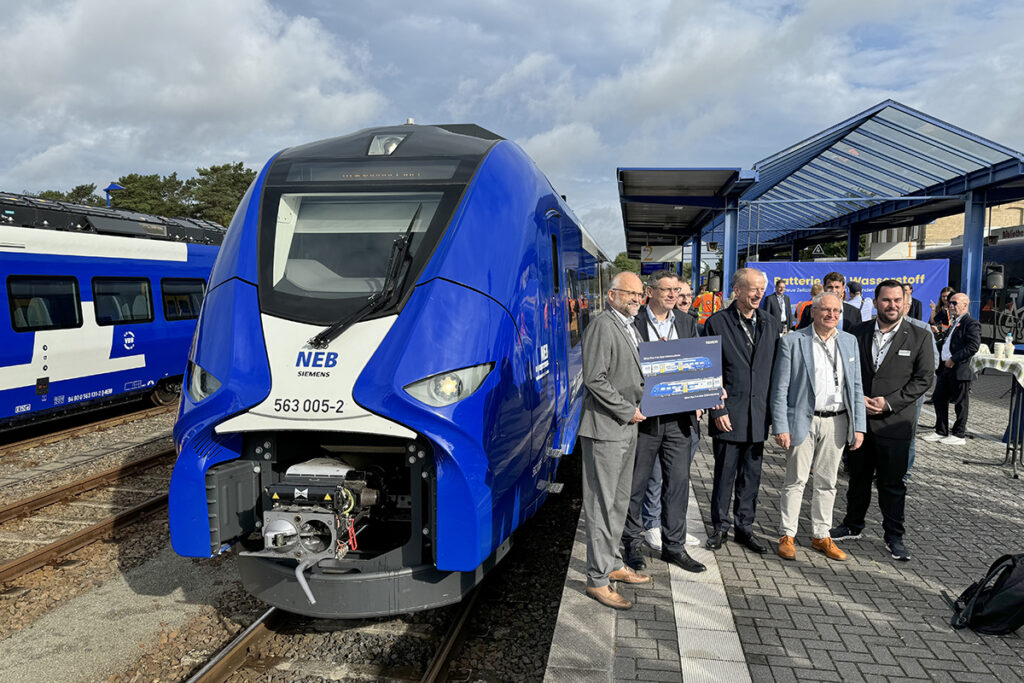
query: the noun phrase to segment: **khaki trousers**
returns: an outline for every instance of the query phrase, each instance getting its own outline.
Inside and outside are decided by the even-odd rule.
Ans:
[[[803,493],[812,465],[814,469],[811,508],[812,534],[814,538],[828,538],[832,523],[838,470],[848,433],[849,412],[832,417],[813,416],[808,434],[801,443],[790,447],[787,452],[787,467],[781,502],[780,535],[796,537]]]

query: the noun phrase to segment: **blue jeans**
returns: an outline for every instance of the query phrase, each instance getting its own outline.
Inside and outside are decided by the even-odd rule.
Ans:
[[[662,478],[661,467],[656,464],[652,469],[652,473],[647,488],[641,515],[644,530],[661,527],[661,498]],[[690,442],[690,460],[691,466],[700,441],[700,428],[699,424],[695,435],[691,435]]]

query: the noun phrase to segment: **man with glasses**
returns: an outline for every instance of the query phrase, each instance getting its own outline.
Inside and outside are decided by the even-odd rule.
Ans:
[[[761,307],[766,313],[779,321],[784,331],[788,331],[793,329],[793,310],[790,297],[785,294],[786,284],[783,279],[777,278],[775,282],[775,289],[774,294],[766,296],[762,302]]]
[[[856,337],[837,329],[843,311],[841,299],[832,293],[822,293],[812,301],[812,325],[780,340],[771,386],[773,425],[776,443],[787,450],[787,463],[780,508],[780,534],[778,553],[783,559],[796,560],[795,542],[804,488],[813,467],[813,489],[811,506],[812,548],[835,560],[846,560],[846,554],[836,546],[830,534],[839,464],[844,448],[848,444],[852,453],[861,447],[865,430],[865,406],[861,380],[861,369]]]
[[[644,541],[661,551],[661,559],[690,572],[702,572],[707,568],[688,554],[685,547],[687,541],[686,522],[689,495],[690,445],[696,439],[697,415],[691,411],[647,418],[639,424],[630,503],[622,538],[626,564],[639,572],[647,567],[640,547]],[[643,343],[698,337],[695,321],[689,316],[675,313],[676,300],[681,288],[674,274],[665,270],[654,272],[649,278],[647,288],[647,305],[640,308],[634,322],[637,335]],[[653,484],[652,472],[658,472],[659,504],[655,518],[648,523],[643,510],[649,487]]]
[[[823,279],[823,291],[838,296],[843,303],[843,316],[841,326],[842,331],[850,332],[863,321],[860,309],[845,302],[846,291],[845,276],[837,272],[829,272]],[[803,311],[797,327],[803,329],[811,324],[811,307],[807,306]]]
[[[638,338],[633,322],[644,294],[640,277],[628,271],[613,276],[607,296],[608,308],[591,320],[583,335],[583,382],[586,389],[579,431],[581,442],[583,473],[583,505],[587,538],[587,595],[604,605],[617,609],[630,609],[633,605],[610,586],[610,580],[633,584],[648,583],[651,577],[636,573],[623,563],[619,546],[629,505],[637,437],[637,424],[645,419],[639,408],[644,384],[637,348]]]
[[[948,306],[950,326],[941,345],[939,370],[932,402],[936,415],[935,433],[922,437],[927,441],[938,441],[947,445],[962,446],[966,444],[966,426],[968,418],[969,394],[975,375],[970,366],[970,361],[980,348],[981,328],[980,323],[968,314],[969,299],[964,293],[958,293],[950,297]],[[954,404],[956,418],[950,433],[948,405],[951,400]]]
[[[771,374],[777,346],[782,329],[777,320],[757,311],[767,284],[765,273],[752,268],[741,268],[734,273],[732,284],[735,303],[710,317],[705,324],[705,336],[721,335],[724,405],[711,409],[710,431],[713,441],[715,464],[711,508],[713,531],[705,545],[715,551],[726,542],[730,526],[735,525],[734,540],[747,549],[760,554],[768,553],[768,548],[754,536],[753,525],[760,482],[764,442],[768,436],[770,417],[768,402]],[[735,509],[735,520],[730,515],[730,509]]]
[[[842,523],[829,532],[834,540],[860,538],[871,499],[872,480],[877,478],[878,499],[883,519],[884,540],[893,559],[907,562],[910,558],[903,541],[906,486],[904,481],[909,461],[909,445],[914,437],[917,403],[931,385],[934,368],[931,335],[928,330],[911,324],[904,316],[909,309],[904,300],[905,292],[900,282],[889,278],[878,284],[875,291],[876,320],[860,325],[854,333],[858,340],[867,418],[867,432],[864,448],[848,456],[849,482],[846,513]]]

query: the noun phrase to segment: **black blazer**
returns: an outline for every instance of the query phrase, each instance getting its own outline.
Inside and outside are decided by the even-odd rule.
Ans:
[[[724,409],[711,410],[710,433],[713,438],[735,443],[762,442],[768,438],[770,421],[769,388],[776,351],[782,328],[778,321],[762,312],[756,314],[755,346],[751,349],[747,336],[741,328],[740,314],[734,304],[710,316],[705,323],[705,336],[721,335],[722,341],[723,381],[727,396]],[[732,432],[722,432],[716,428],[714,419],[728,414],[732,427]]]
[[[976,376],[970,367],[970,360],[977,352],[980,346],[981,332],[980,323],[968,314],[964,314],[961,320],[952,331],[950,342],[951,359],[953,360],[956,379],[963,381],[973,381]],[[945,345],[945,338],[939,345],[940,356]],[[945,367],[944,363],[940,363],[940,373]]]
[[[638,424],[638,430],[645,433],[656,433],[658,426],[664,422],[675,421],[684,434],[691,434],[691,429],[696,430],[698,425],[695,411],[650,417]],[[689,315],[676,310],[674,314],[674,325],[679,339],[699,337],[696,319]],[[641,342],[655,341],[652,335],[646,306],[641,306],[638,313],[634,318],[634,325]]]
[[[916,400],[932,387],[934,371],[934,361],[929,331],[903,321],[890,344],[879,369],[875,371],[872,347],[877,321],[866,321],[857,326],[853,333],[858,340],[864,397],[884,396],[890,410],[879,416],[867,415],[867,430],[878,437],[894,439],[910,439],[914,437]]]
[[[790,297],[783,293],[784,304],[786,308],[786,321],[784,324],[781,319],[781,310],[779,305],[777,295],[774,293],[764,295],[761,305],[761,309],[765,311],[774,318],[782,325],[790,329],[794,328],[793,313],[793,309]]]
[[[863,322],[860,310],[855,306],[843,301],[842,331],[853,333],[854,328]],[[803,311],[797,329],[801,329],[811,324],[811,306],[806,306]]]
[[[908,314],[911,317],[927,322],[929,318],[923,317],[923,305],[921,301],[913,297]]]

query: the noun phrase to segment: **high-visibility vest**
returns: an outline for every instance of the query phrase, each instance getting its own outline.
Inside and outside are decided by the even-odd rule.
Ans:
[[[798,325],[802,317],[803,312],[807,306],[811,305],[812,301],[808,300],[807,301],[803,301],[798,304],[796,309],[794,323]]]
[[[698,322],[701,324],[705,323],[712,313],[719,311],[722,307],[722,301],[721,294],[716,294],[709,292],[704,292],[697,297],[694,303],[698,313]]]

